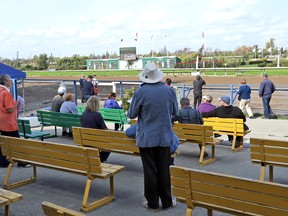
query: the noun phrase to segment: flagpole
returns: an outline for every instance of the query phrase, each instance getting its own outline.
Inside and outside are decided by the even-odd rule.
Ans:
[[[166,34],[166,49],[167,55],[166,53],[167,57],[169,56],[168,47],[168,34]]]
[[[153,34],[151,37],[151,52],[153,58]]]

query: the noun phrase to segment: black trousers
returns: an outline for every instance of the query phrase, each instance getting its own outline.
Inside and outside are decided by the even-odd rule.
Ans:
[[[201,102],[202,98],[202,94],[194,94],[194,101],[193,106],[196,110],[198,108]]]
[[[170,147],[154,147],[152,148],[139,148],[143,166],[144,176],[144,195],[148,202],[149,207],[154,208],[159,208],[159,197],[161,201],[163,208],[167,208],[172,205],[171,184],[170,176],[170,172],[169,168],[171,155],[170,154]]]
[[[4,131],[0,131],[1,135],[13,137],[17,137],[18,138],[20,137],[19,132],[18,130],[14,131],[8,131],[10,132]],[[0,151],[0,167],[7,167],[9,165],[9,161],[7,161],[5,156],[2,155],[2,151]],[[18,162],[18,166],[24,166],[28,164],[24,162]]]
[[[20,137],[19,134],[18,130],[14,131],[0,131],[0,134],[4,136],[16,137]],[[2,151],[0,147],[0,167],[7,167],[9,165],[9,161],[5,158],[7,157],[2,155]]]

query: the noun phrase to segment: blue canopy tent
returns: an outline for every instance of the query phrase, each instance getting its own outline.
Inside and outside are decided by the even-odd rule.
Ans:
[[[17,80],[20,80],[26,78],[26,73],[14,68],[9,66],[2,63],[0,63],[0,75],[5,74],[9,74],[11,78],[12,80],[13,78],[13,85],[12,92],[15,99],[17,98]]]
[[[0,63],[0,75],[4,74],[8,74],[10,75],[12,79],[16,79],[18,80],[26,78],[26,73],[14,68],[9,66],[2,63]]]

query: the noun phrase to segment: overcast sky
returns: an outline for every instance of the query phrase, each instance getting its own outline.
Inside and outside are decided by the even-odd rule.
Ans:
[[[158,51],[166,46],[170,52],[185,48],[190,48],[197,51],[202,45],[202,32],[204,32],[204,42],[206,48],[225,50],[233,50],[242,45],[252,46],[257,44],[261,49],[270,38],[274,38],[276,45],[284,47],[288,46],[288,1],[280,0],[156,0],[85,0],[78,1],[74,0],[1,0],[0,5],[0,57],[5,58],[15,59],[18,51],[20,58],[29,58],[44,53],[58,57],[71,56],[75,54],[83,55],[96,54],[102,54],[107,51],[119,54],[119,47],[136,46],[138,53],[148,54],[152,49]]]

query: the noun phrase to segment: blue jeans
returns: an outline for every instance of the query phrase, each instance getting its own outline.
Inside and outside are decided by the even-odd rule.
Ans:
[[[265,118],[269,118],[272,114],[271,108],[269,104],[270,104],[270,102],[272,95],[270,94],[268,95],[266,95],[262,96],[263,109],[264,115]]]

